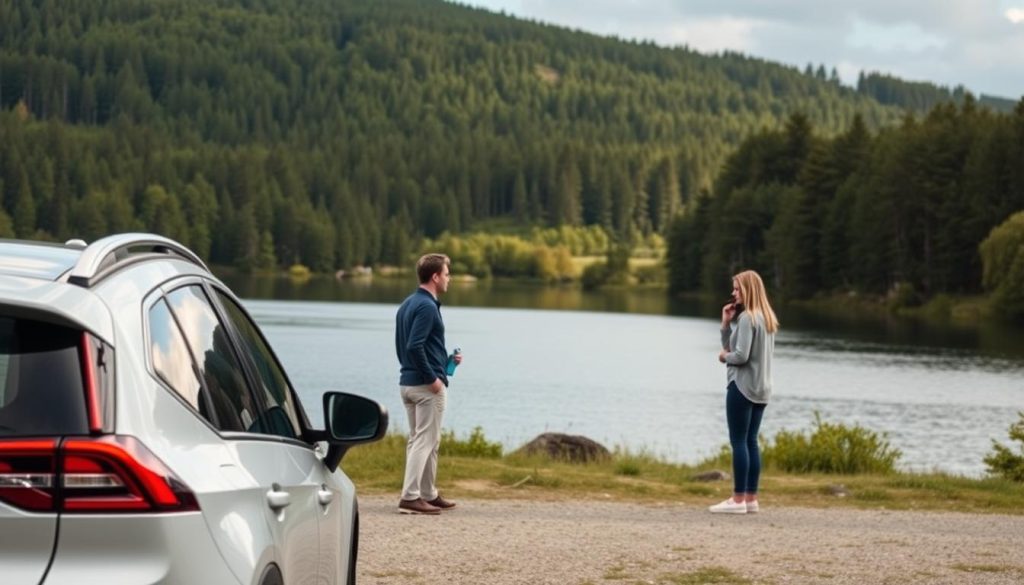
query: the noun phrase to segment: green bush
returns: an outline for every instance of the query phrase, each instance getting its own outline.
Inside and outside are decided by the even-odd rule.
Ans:
[[[568,281],[573,279],[576,275],[576,270],[569,249],[564,246],[549,247],[545,245],[537,245],[534,250],[534,276],[546,282]]]
[[[581,280],[582,287],[586,290],[590,290],[595,289],[605,284],[610,276],[606,261],[599,261],[588,265],[584,269],[582,273]]]
[[[1024,321],[1024,211],[1016,213],[1001,224],[992,229],[989,236],[978,246],[983,268],[983,286],[991,292],[996,309],[1007,318]]]
[[[439,448],[440,454],[447,456],[457,456],[487,458],[500,458],[504,452],[501,443],[488,441],[484,435],[482,428],[478,426],[473,429],[468,439],[462,440],[457,439],[453,431],[443,431]]]
[[[819,414],[815,412],[815,428],[810,435],[782,430],[763,451],[765,463],[791,473],[827,473],[842,474],[875,473],[887,474],[895,471],[895,464],[902,455],[901,451],[892,447],[884,436],[857,425],[850,427],[840,424],[823,422]]]
[[[636,460],[630,459],[623,459],[615,462],[614,472],[616,475],[629,476],[639,476],[642,470],[640,465]]]
[[[642,284],[659,284],[667,282],[667,273],[663,264],[653,264],[655,265],[639,266],[632,271],[637,281]]]
[[[478,234],[473,236],[473,239],[483,241],[484,254],[492,274],[496,276],[533,276],[536,272],[535,246],[517,237],[500,235],[488,237],[484,237]]]
[[[1018,412],[1019,420],[1011,425],[1009,431],[1009,438],[1022,444],[1019,453],[1015,453],[1009,448],[993,440],[993,452],[984,458],[989,473],[1016,482],[1024,482],[1024,412]]]
[[[917,307],[920,303],[920,298],[911,282],[901,281],[894,284],[891,288],[887,296],[886,302],[887,308],[891,311],[895,311],[902,308],[911,307]]]
[[[531,233],[531,239],[534,243],[544,245],[553,248],[564,246],[568,248],[572,255],[583,256],[602,255],[606,253],[610,240],[608,235],[602,227],[594,225],[583,227],[575,227],[564,225],[557,228],[544,228],[534,227]]]
[[[731,469],[732,461],[732,455],[730,446],[726,444],[721,446],[717,452],[699,461],[696,465],[696,469],[700,470],[721,469]]]
[[[452,273],[467,273],[480,278],[487,278],[492,276],[537,278],[549,282],[573,280],[579,276],[573,260],[571,247],[566,244],[545,244],[539,239],[530,242],[518,236],[497,234],[476,233],[466,236],[453,235],[446,232],[435,240],[424,240],[421,252],[435,251],[447,254],[452,260]]]

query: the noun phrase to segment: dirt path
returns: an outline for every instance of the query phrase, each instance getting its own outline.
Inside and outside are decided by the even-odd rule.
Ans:
[[[847,509],[767,508],[755,516],[714,516],[695,505],[489,500],[460,500],[458,509],[439,517],[398,515],[395,497],[365,496],[360,499],[362,529],[358,585],[406,584],[485,585],[534,584],[688,584],[692,583],[837,584],[1024,584],[1024,516],[921,512],[864,511]]]

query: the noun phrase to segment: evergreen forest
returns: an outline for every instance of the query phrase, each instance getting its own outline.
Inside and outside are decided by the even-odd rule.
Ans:
[[[897,297],[900,305],[915,305],[939,295],[974,294],[988,289],[1009,300],[1004,293],[1013,293],[1014,315],[1024,316],[1024,222],[1024,150],[1024,99],[1008,115],[980,108],[969,95],[960,106],[949,102],[938,105],[920,120],[908,115],[901,123],[872,134],[859,118],[841,134],[824,138],[803,114],[793,114],[782,129],[764,131],[747,139],[726,162],[710,196],[700,198],[692,209],[674,219],[669,238],[669,272],[673,290],[725,289],[731,274],[742,268],[756,268],[777,292],[789,298],[808,298],[824,292],[856,291]]]
[[[0,236],[61,240],[135,230],[154,231],[182,241],[212,263],[263,271],[301,264],[324,273],[357,265],[405,264],[425,240],[460,234],[570,228],[601,231],[613,243],[672,233],[669,266],[677,290],[715,286],[726,270],[743,263],[766,270],[787,293],[799,296],[842,286],[881,289],[904,280],[926,292],[980,287],[978,241],[1020,204],[1020,108],[1011,101],[867,72],[850,88],[822,64],[802,70],[733,52],[705,55],[691,49],[596,36],[436,0],[0,0]]]

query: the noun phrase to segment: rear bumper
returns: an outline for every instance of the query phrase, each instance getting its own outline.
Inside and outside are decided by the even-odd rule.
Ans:
[[[229,569],[210,535],[201,513],[192,512],[179,514],[135,515],[63,515],[60,520],[59,539],[52,566],[45,580],[45,585],[140,584],[193,585],[243,585]]]

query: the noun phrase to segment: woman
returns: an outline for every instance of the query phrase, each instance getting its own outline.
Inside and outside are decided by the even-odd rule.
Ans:
[[[733,459],[734,492],[732,497],[709,508],[712,513],[744,514],[758,512],[757,490],[761,464],[758,442],[758,433],[763,413],[771,394],[772,385],[771,380],[774,338],[780,324],[768,301],[763,281],[755,271],[745,271],[733,276],[732,302],[723,306],[721,336],[723,348],[719,355],[719,361],[727,365],[727,380],[726,413]]]

